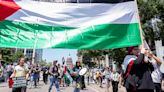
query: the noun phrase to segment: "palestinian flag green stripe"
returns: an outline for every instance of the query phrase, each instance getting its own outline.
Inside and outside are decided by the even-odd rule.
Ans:
[[[0,22],[0,47],[4,47],[15,48],[15,47],[20,48],[25,48],[23,47],[32,48],[60,48],[81,49],[101,49],[118,48],[132,46],[136,45],[141,44],[141,41],[139,27],[138,23],[124,24],[102,24],[85,27],[77,27],[51,26],[47,25],[35,24],[19,22],[5,20]]]

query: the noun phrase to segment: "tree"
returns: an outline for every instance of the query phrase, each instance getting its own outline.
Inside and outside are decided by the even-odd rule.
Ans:
[[[82,57],[84,58],[81,60],[83,60],[83,64],[89,66],[87,67],[91,68],[96,66],[96,63],[91,61],[91,57],[90,57],[86,55]]]
[[[13,60],[11,58],[12,54],[11,49],[7,48],[2,48],[1,47],[0,52],[2,56],[2,60],[6,62],[7,63],[11,62]]]
[[[145,34],[145,37],[148,42],[150,46],[150,47],[154,48],[154,40],[158,40],[159,38],[157,37],[156,36],[154,32],[153,33],[153,28],[151,24],[151,20],[154,18],[157,18],[161,20],[160,24],[159,22],[158,25],[158,26],[160,30],[159,30],[160,39],[164,40],[164,36],[162,35],[164,32],[163,33],[164,23],[164,1],[162,0],[138,0],[138,3],[139,13],[142,25],[142,28]]]
[[[45,61],[47,60],[42,60],[38,63],[42,66],[47,66],[49,64]]]
[[[78,55],[83,55],[83,63],[87,65],[92,64],[91,62],[90,64],[90,59],[92,58],[96,58],[98,61],[99,62],[103,59],[105,59],[105,56],[106,54],[110,56],[111,59],[117,62],[119,63],[117,64],[121,64],[124,58],[127,53],[127,52],[126,48],[120,48],[122,49],[117,49],[103,50],[78,50]],[[100,67],[100,64],[99,65]]]
[[[2,56],[2,60],[6,63],[14,62],[18,62],[17,61],[20,57],[24,57],[24,56],[23,52],[19,51],[15,52],[14,49],[6,48],[2,48],[1,47],[0,52]]]
[[[24,57],[24,55],[22,51],[17,51],[17,52],[12,54],[11,57],[12,62],[17,62],[19,58]]]

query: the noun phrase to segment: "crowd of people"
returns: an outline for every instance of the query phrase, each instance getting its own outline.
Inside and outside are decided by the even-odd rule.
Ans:
[[[3,75],[4,80],[2,81],[7,82],[8,82],[9,86],[9,88],[12,88],[12,92],[26,92],[26,88],[28,87],[20,87],[16,88],[12,87],[13,83],[13,80],[11,79],[24,76],[27,81],[27,86],[28,84],[29,88],[33,88],[31,87],[37,88],[38,85],[40,80],[40,76],[42,76],[44,84],[48,84],[48,78],[49,80],[50,85],[48,91],[49,92],[51,92],[51,90],[54,84],[55,84],[56,90],[58,92],[60,92],[60,86],[64,87],[67,86],[71,85],[73,82],[68,79],[65,78],[66,75],[64,74],[66,66],[65,67],[60,65],[61,64],[57,64],[58,62],[57,60],[53,61],[51,66],[40,66],[37,64],[27,64],[24,57],[22,57],[21,59],[20,57],[18,64],[12,64],[4,65],[0,64],[0,77],[1,79]],[[69,71],[73,71],[70,74],[70,75],[74,80],[78,86],[76,86],[74,92],[79,92],[80,89],[84,89],[85,87],[86,86],[81,84],[84,83],[84,76],[79,76],[78,72],[81,67],[80,62],[77,62],[75,67]]]
[[[84,75],[83,76],[78,74],[78,72],[83,68],[78,60],[75,65],[72,69],[68,69],[65,65],[60,65],[57,60],[53,61],[51,66],[40,66],[37,64],[29,64],[25,63],[25,58],[20,58],[18,64],[12,64],[4,65],[0,64],[0,80],[2,80],[2,76],[4,76],[4,80],[9,82],[9,87],[11,88],[12,86],[12,82],[12,78],[24,76],[27,81],[27,86],[28,84],[30,88],[34,87],[35,89],[38,85],[40,80],[40,76],[43,76],[43,81],[46,86],[49,82],[49,87],[48,92],[52,92],[51,91],[54,84],[56,88],[56,92],[60,92],[60,87],[66,87],[72,85],[75,81],[74,92],[79,92],[85,88],[86,88],[86,82],[89,86],[91,83],[94,84],[99,85],[100,88],[103,88],[103,85],[107,85],[105,87],[105,92],[109,92],[109,89],[112,85],[113,91],[114,92],[118,92],[118,87],[119,89],[122,85],[123,86],[125,87],[127,92],[164,92],[164,75],[160,70],[159,68],[162,63],[162,61],[157,57],[149,50],[146,49],[141,46],[140,49],[138,46],[128,47],[128,54],[124,59],[122,66],[122,68],[118,69],[110,67],[98,68],[94,68],[88,69],[88,72]],[[24,87],[12,88],[14,90],[11,92],[26,92],[26,86]]]

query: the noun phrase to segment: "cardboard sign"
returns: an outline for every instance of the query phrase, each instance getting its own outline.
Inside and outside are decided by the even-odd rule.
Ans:
[[[27,85],[26,78],[24,77],[15,77],[14,79],[13,77],[14,85],[13,83],[13,88],[24,87],[28,86]]]

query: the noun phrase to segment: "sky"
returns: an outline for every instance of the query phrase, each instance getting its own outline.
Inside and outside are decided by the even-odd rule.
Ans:
[[[69,53],[73,60],[73,63],[75,63],[77,59],[77,50],[75,49],[43,49],[43,55],[42,59],[45,60],[45,58],[47,62],[52,62],[54,60],[58,60],[58,61],[61,65],[62,61],[62,57],[66,58],[65,59],[66,61],[66,59],[69,55]]]

